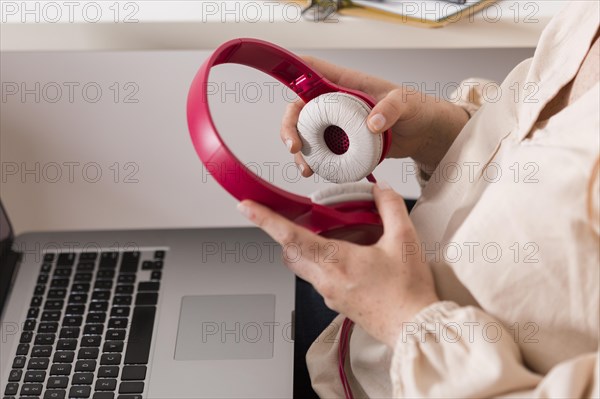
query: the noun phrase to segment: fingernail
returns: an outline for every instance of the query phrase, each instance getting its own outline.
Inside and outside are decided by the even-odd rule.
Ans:
[[[380,180],[376,182],[377,186],[380,190],[387,190],[391,189],[391,187],[387,181],[383,180]]]
[[[382,114],[378,113],[373,116],[369,119],[369,124],[372,130],[377,132],[381,130],[384,126],[386,122],[385,118]]]
[[[285,144],[288,150],[288,151],[292,151],[291,150],[293,144],[293,141],[289,138],[285,140]]]
[[[249,219],[253,218],[252,217],[252,213],[250,208],[243,203],[241,201],[237,206],[238,211],[245,217]]]
[[[299,169],[301,174],[303,175],[305,170],[305,166],[304,164],[300,164],[298,167]]]

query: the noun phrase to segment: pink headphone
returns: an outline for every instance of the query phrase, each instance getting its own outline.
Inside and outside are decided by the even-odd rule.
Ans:
[[[321,191],[308,198],[285,191],[260,178],[243,165],[228,148],[217,131],[210,114],[207,89],[210,69],[214,66],[229,63],[245,65],[259,70],[273,77],[291,89],[306,103],[305,108],[322,98],[336,93],[365,110],[362,117],[365,125],[368,113],[374,105],[374,99],[364,93],[341,87],[330,82],[294,54],[271,43],[255,39],[234,39],[223,44],[207,59],[195,76],[189,91],[187,106],[187,115],[190,134],[197,153],[205,165],[220,165],[210,172],[223,188],[239,200],[250,199],[265,205],[298,224],[325,237],[337,238],[361,244],[370,244],[376,242],[383,232],[382,224],[372,199],[370,183],[349,183],[337,185]],[[339,155],[351,149],[357,151],[340,126],[323,126],[317,133],[322,139],[323,149]],[[373,168],[384,159],[391,143],[391,132],[387,131],[380,136],[368,133],[382,141]],[[374,178],[368,169],[368,181],[375,182]]]

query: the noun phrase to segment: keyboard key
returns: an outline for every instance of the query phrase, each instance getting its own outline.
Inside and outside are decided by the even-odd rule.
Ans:
[[[115,353],[106,353],[101,356],[100,364],[103,365],[119,365],[121,362],[121,354]]]
[[[116,379],[98,379],[96,382],[95,386],[95,390],[98,391],[113,391],[116,389],[117,381]]]
[[[108,301],[95,301],[90,303],[89,311],[92,312],[103,312],[107,311],[108,307]]]
[[[44,322],[40,324],[38,328],[38,333],[56,333],[58,330],[58,323],[56,322]]]
[[[60,268],[55,270],[54,275],[56,277],[70,277],[72,272],[72,269],[70,268]]]
[[[37,334],[35,338],[35,345],[53,345],[55,340],[56,336],[55,334]]]
[[[95,282],[94,289],[97,290],[111,290],[113,285],[113,284],[112,280],[98,280]]]
[[[52,264],[50,263],[43,263],[40,270],[41,273],[50,273],[51,269],[52,269]]]
[[[31,331],[35,330],[36,324],[36,320],[31,319],[27,319],[23,325],[23,330],[26,331]]]
[[[57,345],[57,350],[61,350],[72,351],[76,349],[77,345],[77,340],[75,339],[59,339]]]
[[[24,356],[28,354],[30,347],[30,345],[28,344],[19,344],[17,348],[16,356]]]
[[[99,279],[113,279],[115,275],[115,271],[110,269],[100,269],[96,274],[96,278]]]
[[[46,284],[48,282],[48,278],[49,279],[47,274],[41,274],[38,276],[37,283],[38,284]]]
[[[128,317],[130,312],[130,307],[128,306],[121,306],[119,307],[113,307],[111,310],[110,316],[113,317]]]
[[[74,359],[74,352],[72,351],[56,351],[53,358],[53,363],[72,363]]]
[[[66,312],[64,312],[68,315],[83,315],[85,311],[85,306],[83,305],[69,305],[68,307],[67,305]]]
[[[34,334],[30,331],[25,331],[21,333],[20,339],[20,343],[31,343]]]
[[[121,382],[119,388],[119,393],[143,393],[144,387],[144,383],[142,382]]]
[[[50,371],[50,375],[62,375],[67,376],[71,374],[72,366],[71,364],[53,364],[51,367]]]
[[[94,270],[95,268],[95,264],[94,262],[84,261],[85,262],[80,262],[77,267],[77,272],[89,272]]]
[[[69,286],[69,279],[63,278],[53,278],[51,282],[51,287],[54,288],[65,288]]]
[[[49,359],[47,358],[30,358],[29,362],[28,363],[28,370],[46,370],[48,367],[49,363]]]
[[[140,257],[140,252],[138,251],[127,251],[123,253],[122,262],[123,263],[135,263],[139,261]]]
[[[46,262],[52,262],[54,260],[55,256],[55,254],[53,253],[46,253],[44,256],[43,261]]]
[[[93,313],[89,313],[86,318],[86,323],[104,323],[106,319],[106,313],[104,312],[97,312]]]
[[[89,398],[91,393],[91,387],[87,386],[74,386],[70,388],[69,393],[69,397],[72,398]]]
[[[43,296],[45,292],[45,285],[36,285],[35,289],[34,290],[34,295],[39,296]]]
[[[51,300],[47,300],[44,306],[45,311],[46,310],[60,310],[62,309],[64,304],[64,300],[54,299]]]
[[[12,368],[16,369],[20,369],[24,367],[26,363],[26,358],[22,356],[16,356],[13,361]]]
[[[69,303],[72,304],[84,304],[87,302],[88,296],[89,295],[81,293],[77,293],[75,294],[71,294],[69,297]]]
[[[24,396],[28,396],[41,395],[43,387],[43,384],[36,383],[34,384],[23,384],[20,391],[20,395]]]
[[[74,327],[78,327],[82,325],[83,320],[82,316],[65,316],[63,319],[62,324],[63,326]]]
[[[107,341],[110,340],[122,341],[125,340],[126,332],[124,329],[112,329],[107,331],[106,338]]]
[[[159,291],[160,286],[160,282],[150,282],[144,281],[146,282],[140,282],[138,285],[138,291]]]
[[[73,384],[76,385],[91,385],[93,381],[93,373],[89,372],[83,372],[81,373],[75,373],[73,376]]]
[[[100,264],[100,268],[112,268],[116,267],[119,255],[119,254],[120,253],[112,251],[114,252],[103,252],[101,253]]]
[[[92,295],[92,300],[106,301],[110,299],[110,291],[94,291]]]
[[[99,348],[95,347],[84,347],[79,350],[78,355],[78,359],[87,360],[95,360],[98,358],[99,352]]]
[[[97,364],[98,363],[94,360],[80,360],[76,362],[75,371],[78,372],[91,372],[95,371]]]
[[[117,399],[143,399],[141,394],[122,394],[122,395],[118,395]]]
[[[18,392],[19,383],[8,383],[5,390],[5,395],[16,395]]]
[[[162,272],[160,271],[154,270],[156,271],[152,271],[151,275],[151,279],[154,280],[160,280],[162,277]]]
[[[136,297],[136,305],[140,306],[141,305],[156,305],[158,300],[158,294],[153,292],[141,292],[143,293],[138,293]]]
[[[11,372],[9,374],[8,381],[11,382],[19,382],[21,379],[23,372],[23,371],[19,369],[14,369],[16,370],[11,370]]]
[[[44,399],[65,399],[66,395],[66,391],[64,389],[61,389],[57,390],[47,390],[44,395]]]
[[[75,253],[62,253],[58,256],[57,265],[58,266],[69,266],[74,264],[75,260]]]
[[[115,292],[117,294],[132,294],[134,289],[134,286],[132,285],[117,285]]]
[[[80,254],[80,261],[94,261],[97,259],[98,255],[98,253],[96,252],[84,252]]]
[[[124,366],[122,370],[121,380],[144,380],[146,376],[147,368],[146,366]]]
[[[147,364],[149,356],[155,317],[156,307],[146,306],[136,306],[134,309],[131,324],[127,349],[124,360],[125,364]]]
[[[84,335],[102,335],[104,328],[104,326],[99,324],[89,324],[84,327]]]
[[[99,347],[101,342],[101,336],[96,335],[94,336],[89,335],[91,336],[85,336],[81,338],[81,347]]]
[[[128,319],[126,318],[111,318],[109,321],[108,328],[115,329],[123,329],[127,327],[128,323]]]
[[[61,330],[59,338],[63,339],[67,339],[78,338],[80,333],[80,328],[76,327],[63,327]]]
[[[117,280],[118,283],[123,284],[132,284],[134,283],[136,279],[136,275],[134,274],[120,274]]]
[[[66,388],[68,384],[68,377],[64,377],[54,376],[49,378],[47,384],[47,388],[53,389],[60,388]]]
[[[33,307],[29,309],[26,317],[29,319],[36,319],[38,316],[40,311],[38,307]]]
[[[43,311],[42,314],[41,321],[45,322],[46,321],[59,321],[61,317],[61,311]]]
[[[98,378],[114,378],[118,377],[119,371],[119,367],[117,366],[100,366],[98,370]]]
[[[115,296],[114,300],[113,305],[127,305],[127,306],[132,304],[132,296],[130,295],[117,295],[119,296]]]
[[[85,293],[89,292],[90,288],[90,284],[88,283],[74,283],[71,288],[71,291],[74,292],[81,293]]]
[[[86,272],[79,272],[75,274],[73,280],[76,282],[89,282],[91,281],[93,277],[92,273]]]
[[[48,292],[48,298],[51,299],[64,299],[67,293],[67,290],[63,288],[56,288],[54,289],[50,289]]]
[[[154,257],[156,259],[164,259],[165,255],[165,251],[163,250],[157,250],[156,252],[155,250]]]
[[[50,357],[52,353],[52,348],[51,344],[46,346],[34,346],[32,352],[31,356],[34,357]]]
[[[33,307],[37,307],[41,306],[43,298],[42,296],[34,296],[31,301],[30,306]]]
[[[44,382],[46,377],[46,371],[27,371],[24,378],[24,382]]]
[[[103,352],[107,353],[108,352],[119,353],[123,351],[124,345],[123,341],[105,341],[103,347]]]
[[[93,399],[114,399],[114,393],[112,392],[97,392],[93,394]]]

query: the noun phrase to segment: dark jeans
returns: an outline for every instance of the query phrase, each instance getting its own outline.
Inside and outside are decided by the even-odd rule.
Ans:
[[[337,313],[327,308],[322,297],[310,284],[303,280],[296,278],[295,332],[294,355],[294,398],[309,399],[318,399],[317,394],[313,391],[310,380],[305,359],[306,353],[309,347],[320,334],[331,322],[337,315]],[[414,205],[415,200],[405,200],[409,213]]]

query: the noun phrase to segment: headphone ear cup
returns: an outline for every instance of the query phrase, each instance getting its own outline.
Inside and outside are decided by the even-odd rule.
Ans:
[[[332,185],[312,193],[310,197],[312,202],[321,205],[332,205],[344,202],[361,201],[374,201],[372,190],[373,190],[373,183],[365,182],[353,182],[351,183],[347,183]]]
[[[374,134],[368,129],[366,121],[371,110],[370,106],[356,96],[345,93],[336,92],[321,95],[308,102],[300,112],[297,128],[303,145],[301,151],[305,160],[314,172],[325,179],[334,183],[356,182],[368,176],[378,164],[383,152],[383,135]]]

